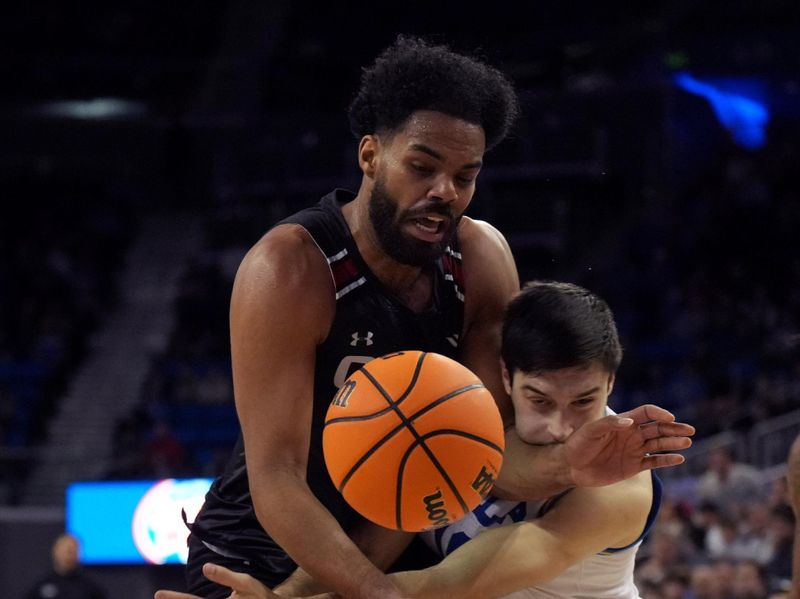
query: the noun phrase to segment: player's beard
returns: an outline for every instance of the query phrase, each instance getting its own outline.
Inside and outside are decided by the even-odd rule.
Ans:
[[[384,252],[393,259],[402,264],[419,267],[431,266],[444,252],[455,236],[461,215],[455,215],[444,203],[432,204],[424,209],[425,212],[437,213],[447,217],[446,229],[440,242],[427,242],[404,233],[402,227],[413,215],[406,211],[400,213],[397,201],[387,192],[382,178],[379,174],[371,192],[369,206],[369,216],[379,244]],[[413,212],[418,213],[424,212],[418,209]]]

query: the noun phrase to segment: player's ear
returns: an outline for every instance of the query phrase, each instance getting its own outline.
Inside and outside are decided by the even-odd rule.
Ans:
[[[505,391],[510,397],[511,393],[511,376],[509,371],[502,357],[500,361],[501,373],[502,379]]]
[[[607,387],[607,395],[610,396],[613,390],[614,385],[615,381],[615,373],[611,373],[609,376]]]
[[[380,147],[380,142],[378,137],[374,135],[366,135],[360,140],[358,151],[358,155],[359,165],[362,171],[367,177],[374,178],[377,168],[377,158]]]

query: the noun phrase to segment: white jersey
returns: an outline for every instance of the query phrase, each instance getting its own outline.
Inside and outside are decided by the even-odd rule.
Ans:
[[[622,548],[611,548],[578,562],[550,581],[507,595],[502,599],[639,599],[639,593],[633,579],[634,562],[637,550],[655,519],[660,505],[661,493],[661,482],[655,474],[651,473],[653,484],[653,496],[651,509],[641,535],[634,543]],[[460,520],[445,527],[423,533],[422,537],[428,545],[445,556],[488,528],[540,517],[555,505],[568,491],[544,501],[520,502],[500,499],[490,495],[472,512]]]

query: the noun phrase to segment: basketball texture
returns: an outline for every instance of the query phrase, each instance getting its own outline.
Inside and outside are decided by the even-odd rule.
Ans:
[[[369,520],[387,528],[416,532],[442,526],[459,519],[476,507],[491,488],[502,464],[504,441],[502,420],[493,398],[475,374],[461,364],[440,354],[415,351],[403,351],[374,359],[347,379],[334,398],[327,412],[323,436],[324,458],[333,482],[353,508]]]

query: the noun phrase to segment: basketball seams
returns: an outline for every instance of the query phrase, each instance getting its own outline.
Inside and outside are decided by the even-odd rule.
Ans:
[[[396,519],[396,525],[398,529],[403,530],[402,525],[402,481],[406,464],[415,448],[421,447],[454,494],[461,507],[464,515],[471,511],[467,505],[457,487],[425,441],[433,437],[441,435],[452,435],[466,438],[494,449],[502,457],[504,452],[502,448],[480,436],[456,429],[437,429],[420,436],[409,446],[401,460],[398,472],[395,507]]]
[[[418,432],[413,427],[411,422],[426,413],[432,408],[475,389],[486,388],[481,384],[472,384],[448,393],[410,416],[406,417],[398,410],[402,422],[371,446],[355,463],[342,479],[338,486],[338,490],[343,493],[346,485],[359,468],[376,452],[400,431],[407,428],[416,439],[412,446],[416,446],[416,441],[421,438]],[[335,423],[345,422],[345,416],[328,422],[325,426]],[[346,417],[351,421],[364,419],[365,417]],[[490,445],[496,449],[502,454],[502,449],[494,445]],[[366,418],[370,420],[371,416]]]
[[[369,371],[366,366],[361,369],[362,374],[368,379],[384,398],[389,405],[389,409],[395,409],[397,412],[397,406],[410,394],[417,382],[422,366],[424,360],[427,354],[426,352],[421,352],[416,364],[414,372],[407,388],[396,401],[392,397]],[[386,413],[385,409],[379,413]]]
[[[369,458],[392,438],[406,427],[405,425],[401,423],[374,444],[360,457],[343,478],[339,485],[338,489],[342,494],[347,483],[357,471]]]
[[[444,434],[448,434],[463,437],[479,443],[497,451],[500,456],[503,456],[504,452],[503,448],[480,436],[464,431],[457,429],[435,429],[437,430],[430,431],[423,436],[423,439],[426,440],[433,436]]]
[[[389,405],[386,409],[374,414],[356,417],[344,417],[333,419],[325,423],[325,427],[336,422],[371,419],[392,411],[396,413],[402,422],[388,433],[359,458],[343,478],[339,485],[338,489],[342,494],[346,485],[361,465],[391,438],[404,428],[408,428],[415,438],[420,437],[397,406],[403,400],[410,394],[416,384],[427,352],[421,352],[416,364],[414,372],[407,388],[395,402],[385,389],[365,367],[361,369],[361,373],[369,380],[378,392],[382,395]]]
[[[475,383],[457,389],[447,393],[428,405],[422,408],[408,417],[409,421],[417,418],[435,407],[457,395],[476,389],[485,388],[483,384],[479,383]],[[325,426],[346,422],[353,422],[374,419],[387,413],[394,408],[392,406],[378,412],[366,415],[341,417],[331,419],[326,422]]]
[[[485,389],[484,385],[480,383],[474,383],[452,391],[442,396],[408,417],[408,419],[412,421],[423,415],[448,400],[472,390],[484,388]]]
[[[439,473],[455,496],[462,509],[463,514],[467,514],[470,510],[458,489],[445,469],[424,441],[431,436],[430,432],[420,437],[414,430],[417,440],[411,444],[403,458],[398,473],[398,482],[396,508],[397,524],[398,528],[402,530],[401,520],[402,516],[402,477],[406,463],[413,450],[418,446],[422,448],[435,468]]]
[[[330,432],[325,451],[356,434],[346,452],[327,465],[336,467],[337,489],[368,518],[385,526],[415,531],[462,516],[470,511],[475,484],[470,477],[472,467],[491,469],[503,459],[502,428],[498,431],[475,417],[488,407],[491,396],[475,375],[458,368],[452,359],[442,362],[437,354],[416,351],[384,367],[379,358],[356,373],[371,412],[344,416],[340,410],[330,409],[329,416],[338,412],[339,416],[325,421],[324,428]],[[391,472],[383,473],[381,457],[390,453],[396,477],[395,488],[391,488]],[[375,510],[362,502],[380,497],[383,508]],[[362,426],[369,427],[369,435],[363,439],[358,433]],[[430,391],[439,388],[441,395],[432,401]],[[462,403],[443,405],[450,400],[463,396]],[[329,425],[347,423],[351,426],[327,429]],[[462,452],[468,461],[459,466]],[[378,409],[381,396],[387,405]],[[406,388],[398,395],[401,388],[405,378]],[[473,405],[478,413],[470,416]],[[424,453],[413,453],[420,446]],[[463,385],[453,390],[452,383]],[[397,420],[388,415],[395,412]],[[379,482],[379,487],[372,486],[373,482]]]

